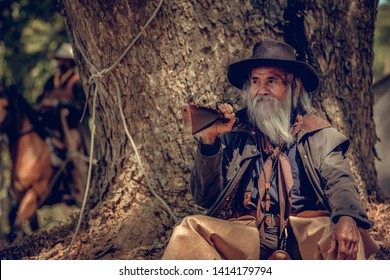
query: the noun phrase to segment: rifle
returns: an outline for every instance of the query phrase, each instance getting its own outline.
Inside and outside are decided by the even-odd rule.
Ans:
[[[228,122],[228,119],[224,118],[223,113],[213,109],[199,106],[191,104],[185,104],[181,109],[183,120],[183,127],[185,135],[193,135],[211,126],[218,121],[224,122]]]

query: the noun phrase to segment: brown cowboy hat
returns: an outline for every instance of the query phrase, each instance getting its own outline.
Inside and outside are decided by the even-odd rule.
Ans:
[[[228,81],[235,87],[242,90],[244,83],[248,80],[251,69],[262,66],[280,67],[291,73],[292,73],[300,78],[307,92],[311,92],[317,89],[319,83],[319,79],[313,67],[306,63],[296,60],[295,51],[290,45],[276,40],[263,40],[263,41],[256,43],[253,49],[253,53],[251,58],[242,60],[229,65],[227,73]]]

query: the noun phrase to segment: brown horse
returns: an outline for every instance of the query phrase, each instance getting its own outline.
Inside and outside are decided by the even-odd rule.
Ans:
[[[38,121],[38,115],[26,101],[22,96],[17,93],[15,88],[4,88],[0,90],[0,133],[7,134],[9,145],[9,151],[12,162],[11,179],[11,185],[10,189],[16,199],[17,203],[10,212],[9,219],[12,235],[23,223],[30,222],[31,230],[38,230],[38,225],[36,211],[41,205],[58,203],[60,195],[54,192],[55,183],[56,171],[51,162],[51,153],[48,146],[45,141],[45,134]]]

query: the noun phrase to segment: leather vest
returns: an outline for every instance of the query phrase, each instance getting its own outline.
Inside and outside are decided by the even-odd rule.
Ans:
[[[74,101],[74,99],[73,88],[76,82],[79,81],[79,75],[75,73],[66,81],[65,82],[65,86],[54,87],[52,91],[46,91],[44,95],[44,99],[57,99],[58,101],[65,102],[70,102]]]

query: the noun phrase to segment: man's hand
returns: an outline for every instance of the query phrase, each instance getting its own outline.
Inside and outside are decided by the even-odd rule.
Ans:
[[[235,115],[233,111],[233,107],[229,104],[228,103],[218,104],[218,110],[224,114],[224,118],[229,120],[228,122],[224,122],[218,121],[210,127],[200,132],[199,133],[201,139],[204,144],[210,144],[208,145],[214,144],[215,141],[218,136],[230,131],[231,131],[235,121]]]
[[[44,108],[47,107],[54,107],[58,106],[58,100],[56,99],[50,99],[47,98],[43,99],[40,105]]]
[[[333,231],[331,235],[331,239],[330,248],[327,253],[331,253],[337,249],[337,260],[355,260],[357,257],[359,237],[359,232],[355,222],[352,217],[346,216],[341,216]]]

